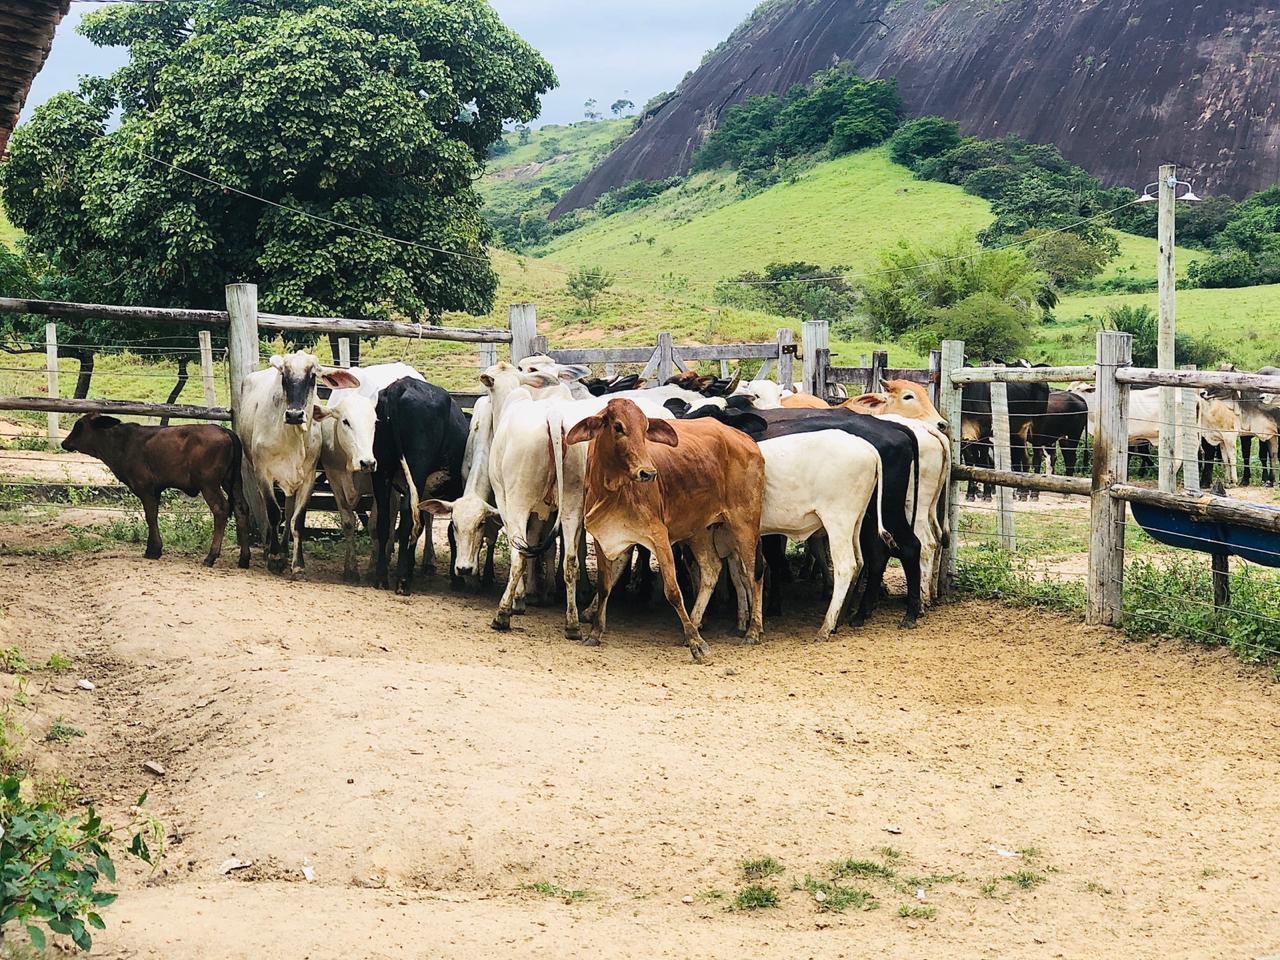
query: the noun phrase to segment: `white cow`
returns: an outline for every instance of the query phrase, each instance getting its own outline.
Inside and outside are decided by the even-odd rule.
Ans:
[[[241,389],[241,407],[236,426],[244,447],[244,456],[265,507],[268,531],[267,560],[271,572],[283,572],[286,548],[289,552],[290,575],[299,579],[304,573],[302,516],[314,484],[321,446],[320,423],[329,413],[317,404],[317,381],[341,388],[357,385],[350,373],[338,368],[323,369],[316,356],[302,351],[285,356],[271,356],[269,368],[245,376]],[[278,488],[285,499],[283,515],[276,498]],[[282,548],[280,526],[282,518],[286,524]]]
[[[357,583],[356,548],[357,507],[362,495],[372,492],[371,478],[376,466],[374,439],[377,419],[375,403],[355,390],[343,390],[335,402],[332,396],[327,408],[328,415],[320,422],[321,442],[320,461],[333,494],[340,517],[346,547],[343,580]]]

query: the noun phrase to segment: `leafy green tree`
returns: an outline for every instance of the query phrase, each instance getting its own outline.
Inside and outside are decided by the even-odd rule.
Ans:
[[[629,110],[634,110],[635,104],[630,99],[621,98],[613,102],[610,107],[611,113],[616,117],[620,117]]]
[[[915,337],[916,347],[934,349],[943,339],[964,340],[966,355],[985,361],[1022,355],[1031,343],[1032,331],[1030,320],[1026,312],[988,292],[981,291],[969,295],[952,306],[936,311],[936,320]]]
[[[1093,238],[1086,238],[1072,232],[1049,232],[1038,230],[1029,230],[1016,239],[1021,242],[1026,241],[1025,246],[1029,258],[1034,266],[1046,274],[1055,287],[1061,290],[1074,288],[1097,275],[1116,255],[1117,242],[1111,235],[1103,233],[1101,242]]]
[[[576,300],[585,307],[587,316],[594,315],[595,304],[599,297],[614,284],[615,278],[600,267],[590,268],[583,266],[569,276],[566,285],[567,292]]]
[[[449,310],[487,313],[496,289],[475,182],[506,121],[530,122],[555,78],[546,60],[504,26],[485,0],[352,0],[333,6],[313,0],[172,0],[166,3],[113,6],[85,16],[80,29],[95,45],[127,47],[130,61],[110,78],[51,99],[15,132],[0,180],[10,218],[27,233],[28,248],[99,301],[217,307],[226,282],[256,280],[265,311],[380,318],[394,312],[414,317]],[[108,130],[108,121],[118,107],[119,127]]]
[[[856,310],[856,292],[843,277],[849,268],[840,266],[826,268],[805,262],[770,263],[763,271],[749,270],[718,284],[714,293],[718,303],[750,309],[757,309],[783,316],[806,320],[826,320],[841,332]]]
[[[1133,362],[1135,366],[1155,368],[1158,364],[1158,316],[1148,305],[1132,306],[1127,304],[1108,309],[1101,324],[1103,328],[1132,335]],[[1194,364],[1202,368],[1209,367],[1221,360],[1224,355],[1222,348],[1209,340],[1177,332],[1175,336],[1175,354],[1178,364]]]
[[[895,131],[889,143],[890,155],[895,162],[915,170],[924,161],[945,153],[959,145],[961,139],[958,124],[937,116],[926,116],[907,121]]]

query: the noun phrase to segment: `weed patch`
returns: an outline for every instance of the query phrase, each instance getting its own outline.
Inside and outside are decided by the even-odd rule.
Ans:
[[[803,883],[795,888],[807,891],[814,899],[820,911],[827,912],[841,913],[849,909],[862,910],[874,910],[880,905],[873,893],[861,889],[843,886],[830,881],[819,880],[807,875]]]
[[[758,880],[782,874],[786,868],[772,856],[765,856],[760,858],[742,861],[741,867],[743,875],[749,880]]]
[[[745,911],[777,907],[779,903],[779,897],[776,888],[756,885],[750,885],[738,890],[730,909],[737,911]]]
[[[544,896],[562,900],[567,903],[579,902],[592,896],[591,891],[584,889],[572,889],[546,882],[537,882],[525,885],[524,889]]]

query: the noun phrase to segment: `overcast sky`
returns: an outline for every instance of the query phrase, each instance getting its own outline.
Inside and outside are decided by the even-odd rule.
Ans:
[[[630,99],[639,107],[656,93],[674,88],[687,71],[696,67],[705,51],[715,46],[750,12],[758,0],[490,0],[505,22],[545,55],[554,66],[561,86],[545,98],[542,122],[566,123],[582,118],[585,99],[596,98],[603,112],[618,98]],[[34,83],[23,115],[57,91],[74,88],[80,75],[108,73],[123,62],[123,51],[95,48],[74,31],[82,14],[96,5],[77,1],[59,29],[49,59]]]

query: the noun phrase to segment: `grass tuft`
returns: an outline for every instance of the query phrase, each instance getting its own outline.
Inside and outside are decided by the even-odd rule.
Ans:
[[[779,903],[779,896],[775,888],[756,885],[750,885],[738,890],[730,909],[737,911],[744,911],[777,907]]]
[[[807,875],[804,882],[796,888],[805,890],[814,897],[820,911],[827,912],[842,913],[850,908],[858,910],[872,910],[878,908],[879,902],[871,892],[855,888],[842,886],[833,882],[820,880]]]
[[[50,727],[45,736],[45,742],[51,742],[64,743],[68,742],[73,738],[86,736],[85,731],[70,724],[62,717],[58,717]]]
[[[832,871],[838,877],[876,877],[886,879],[894,878],[896,871],[888,865],[868,860],[851,859],[832,863]]]
[[[587,899],[592,895],[591,891],[583,889],[572,889],[547,882],[537,882],[525,885],[524,889],[546,896],[562,900],[567,903],[577,902]]]
[[[757,880],[782,874],[786,868],[773,856],[765,856],[755,859],[744,860],[741,864],[742,873],[748,880]]]
[[[1045,877],[1032,871],[1023,869],[998,878],[1026,891],[1048,881]]]
[[[901,904],[897,912],[897,916],[901,918],[931,920],[935,918],[937,914],[937,908],[929,905],[923,905]]]

